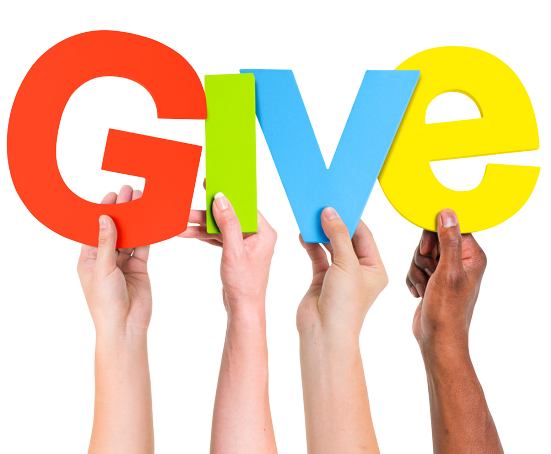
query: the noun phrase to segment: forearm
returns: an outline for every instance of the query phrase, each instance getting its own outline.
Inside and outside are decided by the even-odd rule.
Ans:
[[[358,339],[325,334],[321,329],[313,328],[300,333],[301,353],[301,363],[305,411],[308,452],[318,454],[333,454],[338,452],[371,453],[379,453],[378,446],[373,426]]]
[[[467,351],[453,354],[427,352],[423,354],[427,373],[431,412],[434,450],[435,454],[462,453],[472,453],[499,454],[503,452],[497,430],[487,405],[483,391]]]
[[[265,314],[262,312],[234,314],[228,317],[228,323],[214,408],[211,444],[211,453],[269,454],[277,452],[269,405],[268,382],[268,360],[265,319]]]
[[[98,334],[96,341],[95,375],[96,379],[96,389],[94,421],[89,451],[90,454],[114,453],[119,454],[149,454],[154,452],[152,404],[147,348],[147,335],[144,331],[112,334]]]

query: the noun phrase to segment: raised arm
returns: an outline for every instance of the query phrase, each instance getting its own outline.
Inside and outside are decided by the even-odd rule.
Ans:
[[[270,411],[268,389],[268,357],[266,336],[265,299],[271,261],[277,234],[258,212],[258,233],[242,235],[239,221],[229,200],[221,194],[217,194],[213,207],[213,213],[221,234],[207,234],[205,211],[191,211],[190,222],[199,225],[189,227],[180,237],[199,239],[222,248],[221,273],[224,306],[227,312],[228,322],[213,415],[211,442],[211,453],[268,454],[277,452]]]
[[[147,349],[147,332],[151,316],[152,304],[151,289],[147,268],[149,246],[132,249],[116,249],[117,230],[113,222],[107,215],[99,218],[99,248],[83,245],[78,263],[78,271],[82,286],[96,330],[95,382],[96,386],[94,418],[89,454],[150,454],[154,452],[152,405]],[[101,203],[124,203],[140,197],[141,191],[134,191],[128,186],[124,186],[119,195],[110,192]]]
[[[326,208],[322,214],[322,226],[330,241],[325,247],[331,254],[332,264],[330,265],[325,252],[320,244],[308,244],[301,241],[312,262],[313,278],[311,285],[299,307],[297,315],[297,325],[300,336],[300,350],[308,452],[318,454],[353,453],[380,453],[371,417],[368,395],[359,344],[359,337],[364,319],[369,309],[388,281],[387,275],[371,233],[365,224],[360,221],[352,240],[346,227],[334,209]]]
[[[486,264],[486,256],[471,234],[461,235],[457,215],[451,210],[443,210],[438,217],[438,233],[423,231],[420,243],[416,250],[406,281],[413,296],[422,298],[414,317],[413,332],[420,346],[427,373],[432,423],[434,452],[438,454],[472,453],[497,454],[503,453],[498,433],[470,358],[468,336],[470,324]]]

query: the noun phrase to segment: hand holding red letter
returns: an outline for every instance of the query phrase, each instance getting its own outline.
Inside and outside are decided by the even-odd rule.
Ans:
[[[81,283],[96,330],[95,375],[96,389],[93,427],[89,450],[90,454],[109,452],[154,453],[152,405],[147,346],[147,335],[152,309],[152,292],[147,267],[150,246],[146,246],[130,249],[116,249],[117,230],[110,216],[102,215],[96,223],[96,232],[99,232],[98,247],[83,245],[77,267]],[[118,194],[108,193],[100,206],[104,208],[114,204],[123,205],[139,200],[142,192],[125,185]]]
[[[108,333],[115,331],[131,331],[140,334],[146,334],[151,316],[152,304],[151,287],[147,267],[150,246],[143,246],[136,248],[116,249],[117,230],[110,216],[102,215],[99,219],[99,234],[98,247],[83,245],[78,263],[78,272],[87,302],[97,331]],[[128,203],[141,197],[141,192],[125,185],[118,196],[114,193],[107,194],[101,203],[107,205]]]

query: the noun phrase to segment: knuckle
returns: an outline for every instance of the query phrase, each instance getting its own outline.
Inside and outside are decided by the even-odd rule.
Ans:
[[[428,262],[429,262],[428,258],[416,253],[414,257],[414,263],[417,267],[421,268],[425,268],[426,267]]]
[[[98,245],[99,247],[103,247],[109,244],[109,237],[106,235],[100,235],[98,241]]]
[[[458,291],[463,286],[465,279],[465,274],[457,270],[453,269],[454,270],[449,270],[446,274],[446,283],[449,287],[455,291]]]
[[[349,264],[344,258],[338,255],[337,254],[332,261],[333,265],[345,272],[349,272],[351,268]]]
[[[338,223],[334,228],[334,232],[340,235],[348,235],[348,229],[344,223]]]
[[[441,242],[445,247],[449,248],[453,248],[455,249],[460,247],[462,243],[461,237],[449,237],[442,241]]]
[[[383,267],[382,272],[381,279],[382,289],[386,288],[388,286],[389,282],[389,278],[387,273],[385,269]]]
[[[409,271],[408,273],[408,277],[410,280],[414,285],[419,284],[426,285],[427,281],[426,274],[419,269],[419,268],[415,266],[411,266]]]
[[[480,248],[477,254],[477,261],[483,269],[484,268],[485,268],[487,264],[487,256],[485,252],[481,249]]]
[[[223,225],[227,228],[233,229],[239,226],[239,221],[236,215],[229,215],[222,219],[222,221]]]
[[[95,248],[87,248],[81,252],[81,261],[94,260],[96,259],[97,255],[97,248],[93,247]]]
[[[270,237],[273,243],[277,243],[277,241],[279,238],[279,233],[277,233],[277,230],[272,227],[270,230]]]
[[[324,262],[323,258],[321,257],[315,257],[311,259],[311,261],[314,266],[322,265]]]

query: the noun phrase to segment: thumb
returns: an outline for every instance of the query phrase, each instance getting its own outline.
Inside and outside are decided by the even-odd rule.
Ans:
[[[329,239],[333,250],[333,262],[339,266],[346,266],[354,263],[358,265],[358,260],[354,251],[348,229],[334,208],[328,207],[323,210],[321,217],[322,226],[325,233]]]
[[[215,220],[223,236],[223,249],[228,252],[235,253],[241,253],[244,247],[243,238],[240,223],[230,202],[224,195],[223,193],[218,193],[215,195],[212,209]]]
[[[462,260],[462,239],[458,219],[456,213],[450,209],[443,209],[438,216],[438,237],[440,245],[440,255],[439,266],[443,266],[449,271],[459,271],[464,272]]]
[[[116,268],[116,262],[117,252],[116,248],[117,236],[117,232],[116,227],[112,219],[109,216],[103,215],[99,217],[99,224],[100,228],[99,233],[98,248],[96,264],[96,268],[103,274],[108,274]]]

